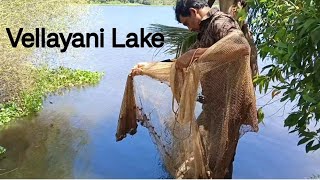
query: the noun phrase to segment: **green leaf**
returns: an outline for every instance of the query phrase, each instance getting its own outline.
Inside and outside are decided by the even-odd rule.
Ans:
[[[314,44],[317,45],[319,43],[320,39],[320,29],[317,30],[312,32],[311,33],[311,38]]]
[[[306,146],[306,151],[307,153],[312,150],[312,145],[314,141],[314,140],[310,141]]]
[[[320,144],[318,144],[309,148],[310,150],[311,152],[311,150],[314,151],[319,149],[320,148]]]
[[[290,43],[288,46],[288,54],[292,55],[293,51],[294,53],[293,47]]]
[[[295,129],[291,131],[288,133],[293,133],[299,130],[297,129]]]
[[[264,117],[264,113],[261,107],[258,109],[258,123],[264,122],[263,121]]]
[[[262,72],[266,69],[271,67],[275,67],[275,65],[273,64],[269,64],[271,65],[264,66],[261,71]]]
[[[262,80],[259,84],[259,92],[262,93],[263,85],[264,82]]]
[[[306,31],[310,26],[311,25],[314,23],[317,23],[317,20],[315,19],[308,19],[303,25],[303,27],[299,34],[299,37],[302,37]]]
[[[289,95],[290,99],[290,101],[293,101],[295,98],[297,93],[294,91],[290,91]]]
[[[266,93],[268,89],[269,83],[268,79],[265,83],[265,86],[264,93]]]
[[[297,145],[298,145],[298,146],[307,142],[312,139],[308,137],[305,137],[303,138],[299,141]]]
[[[286,49],[287,48],[287,44],[286,44],[282,42],[279,42],[275,44],[276,46],[282,48]]]
[[[282,102],[288,99],[289,97],[288,93],[287,95],[286,95],[280,99],[280,102]]]
[[[317,101],[313,98],[307,94],[306,93],[302,95],[304,96],[302,96],[305,101],[313,103],[317,103]]]
[[[292,113],[294,114],[291,114],[285,119],[284,124],[285,127],[290,127],[295,126],[298,122],[301,116],[301,115],[297,113]]]
[[[310,138],[312,138],[318,134],[316,132],[312,132],[304,131],[300,133],[302,134],[300,135]]]
[[[6,152],[6,148],[2,147],[1,145],[0,148],[0,155],[5,153]]]
[[[258,75],[254,77],[253,80],[253,84],[255,84],[255,85],[259,83],[260,81],[259,75]]]

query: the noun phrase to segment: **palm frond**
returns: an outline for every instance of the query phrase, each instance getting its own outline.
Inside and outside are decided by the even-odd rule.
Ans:
[[[169,26],[158,24],[151,24],[149,28],[148,29],[153,32],[157,32],[163,34],[165,38],[164,40],[166,45],[164,51],[166,53],[172,54],[176,54],[176,56],[178,56],[188,50],[189,47],[194,44],[196,40],[197,34],[193,32],[191,32],[187,29],[178,27]]]

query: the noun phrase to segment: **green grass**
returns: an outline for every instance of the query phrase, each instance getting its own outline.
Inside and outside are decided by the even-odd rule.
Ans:
[[[0,126],[16,118],[25,116],[31,113],[37,112],[42,109],[43,101],[46,96],[56,92],[72,88],[73,87],[83,87],[89,85],[96,85],[101,79],[104,73],[93,72],[81,70],[75,70],[67,68],[62,67],[55,69],[41,68],[36,70],[37,78],[34,85],[32,89],[28,90],[28,92],[23,92],[20,97],[20,98],[4,104],[0,104]]]

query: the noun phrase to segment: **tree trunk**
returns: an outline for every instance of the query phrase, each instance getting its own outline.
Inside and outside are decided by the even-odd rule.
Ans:
[[[229,12],[229,8],[235,4],[238,4],[236,3],[240,0],[219,0],[219,2],[220,10],[226,13],[229,13],[228,10]]]
[[[253,38],[251,34],[247,23],[246,22],[238,24],[242,27],[240,27],[248,41],[251,47],[251,51],[250,64],[252,73],[252,77],[253,77],[259,73],[258,71],[257,54],[257,48],[254,42]],[[237,9],[240,8],[245,8],[247,7],[242,7],[246,4],[244,0],[219,0],[220,10],[228,14],[229,14],[238,21],[237,16]]]

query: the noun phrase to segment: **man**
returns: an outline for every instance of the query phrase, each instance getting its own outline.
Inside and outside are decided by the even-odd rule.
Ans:
[[[208,48],[221,39],[226,36],[231,32],[235,30],[240,29],[236,21],[229,15],[219,11],[217,8],[210,8],[205,0],[178,0],[176,4],[175,12],[177,21],[188,27],[190,31],[198,32],[197,40],[190,50],[177,59],[176,68],[184,68],[188,66],[190,62],[185,60],[193,60],[192,57],[196,59],[202,55],[206,50]],[[210,131],[210,128],[207,129],[205,121],[208,121],[210,119],[205,117],[205,113],[201,113],[200,117],[198,119],[198,123],[200,127],[200,131],[202,128],[202,133],[204,140],[205,147],[210,145],[210,141],[208,140],[209,136],[206,131]],[[232,178],[233,164],[232,165],[233,159],[230,165],[227,174],[226,172],[224,177],[218,177],[221,178]],[[204,101],[210,101],[208,97],[210,93],[203,91],[204,97]],[[203,110],[206,111],[206,104],[204,104]],[[209,167],[211,166],[209,161]]]
[[[228,97],[227,92],[215,87],[226,87],[226,83],[228,80],[227,76],[229,76],[228,71],[222,67],[218,74],[209,73],[201,78],[201,82],[203,98],[201,100],[203,103],[202,112],[197,120],[199,127],[201,136],[208,160],[208,164],[214,178],[232,178],[233,164],[234,157],[238,140],[240,136],[239,130],[241,124],[235,119],[226,127],[222,124],[225,118],[225,107],[229,108],[225,100]],[[191,62],[198,58],[210,47],[233,31],[239,31],[240,29],[239,25],[231,16],[220,11],[216,8],[210,8],[205,0],[177,0],[175,10],[176,20],[189,28],[190,31],[198,32],[196,43],[190,48],[191,49],[176,59],[176,68],[179,69],[188,67]],[[223,167],[218,167],[221,162],[215,162],[215,156],[220,155],[222,151],[225,151],[227,155],[222,155],[221,160],[229,163]],[[135,67],[132,71],[132,75],[138,75],[143,67],[143,63]],[[222,137],[225,145],[226,144],[230,143],[230,146],[218,147]],[[223,137],[225,134],[225,127],[229,133],[233,133],[231,136]],[[239,119],[244,119],[245,115],[239,115]],[[243,106],[242,110],[246,111],[248,106]]]

